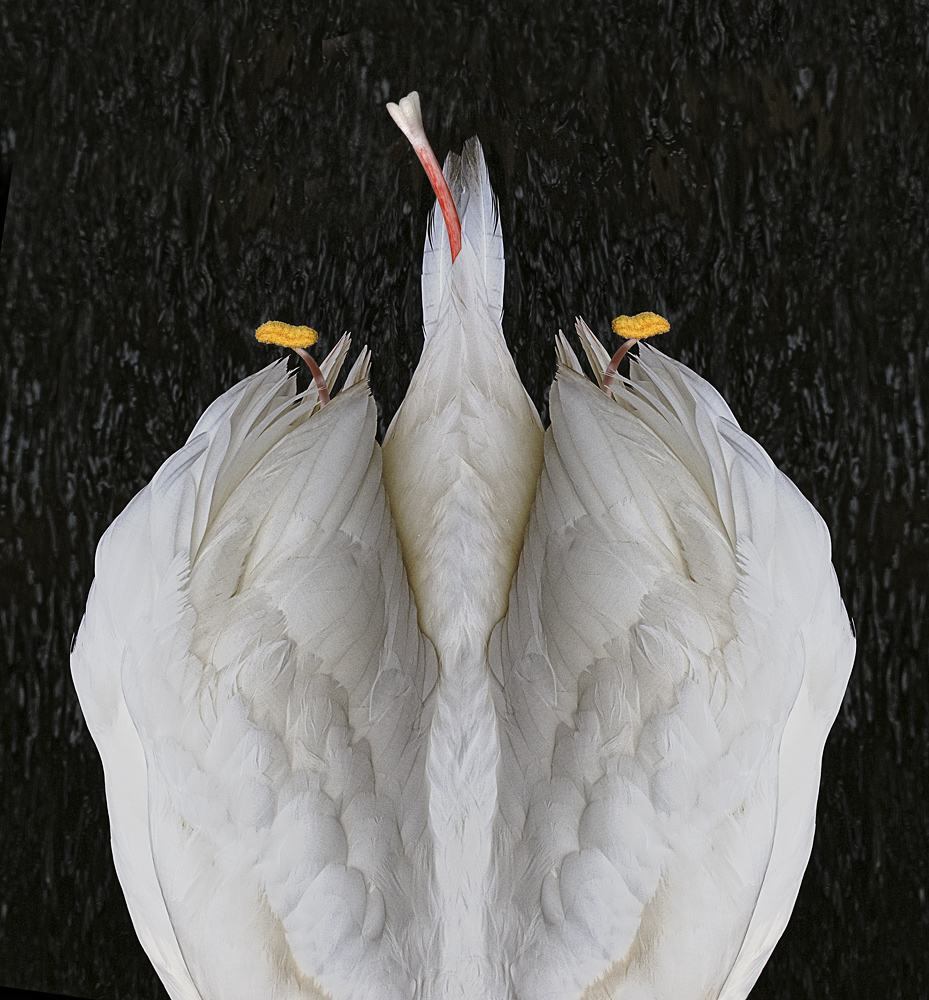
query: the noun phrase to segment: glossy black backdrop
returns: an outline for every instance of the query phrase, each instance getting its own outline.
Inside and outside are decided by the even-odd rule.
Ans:
[[[101,769],[71,686],[67,657],[92,577],[94,548],[105,527],[186,435],[209,400],[271,356],[251,335],[270,316],[318,327],[325,350],[345,328],[374,348],[373,387],[385,426],[403,395],[421,347],[420,258],[431,193],[417,162],[383,107],[417,87],[438,157],[478,133],[500,201],[507,262],[504,329],[527,387],[544,414],[556,331],[580,313],[601,333],[616,312],[656,308],[673,323],[660,348],[691,365],[721,389],[741,421],[822,512],[832,532],[837,572],[860,638],[857,665],[825,758],[817,840],[794,916],[752,998],[910,998],[928,995],[929,687],[926,628],[927,502],[927,376],[929,39],[927,3],[789,5],[770,0],[612,4],[394,6],[228,0],[169,16],[156,2],[47,4],[8,2],[0,8],[0,155],[13,172],[0,274],[0,589],[0,782],[0,984],[111,999],[165,996],[132,931],[111,862]]]

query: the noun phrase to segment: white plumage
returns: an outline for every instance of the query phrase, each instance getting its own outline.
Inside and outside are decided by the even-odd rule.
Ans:
[[[504,263],[501,232],[479,143],[473,139],[444,167],[461,221],[461,250],[453,263],[445,221],[436,213],[423,264],[425,351],[381,452],[364,350],[332,403],[318,408],[316,387],[298,397],[281,361],[235,385],[207,409],[188,440],[108,529],[97,550],[96,577],[71,659],[75,686],[103,762],[116,868],[141,942],[174,1000],[461,998],[465,1000],[640,1000],[746,997],[788,920],[811,849],[822,749],[852,668],[854,642],[831,564],[828,532],[819,516],[699,376],[647,346],[608,395],[589,380],[561,334],[549,429],[544,432],[504,344],[501,326]],[[580,341],[599,378],[610,356],[580,320]],[[350,346],[344,337],[320,367],[331,386]],[[407,98],[394,115],[417,126],[418,102]]]

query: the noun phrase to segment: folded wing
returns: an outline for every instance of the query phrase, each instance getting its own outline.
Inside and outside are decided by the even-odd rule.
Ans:
[[[629,382],[607,396],[585,377],[564,344],[544,448],[544,466],[506,616],[491,637],[490,651],[501,730],[501,810],[497,828],[496,938],[510,960],[515,995],[561,998],[746,996],[789,916],[809,854],[823,742],[842,698],[855,647],[830,560],[828,532],[818,515],[754,441],[742,432],[722,398],[697,375],[644,345]]]
[[[412,995],[413,971],[429,966],[431,851],[426,823],[423,720],[437,674],[434,651],[419,630],[381,479],[375,409],[364,381],[365,355],[342,393],[313,414],[314,399],[299,399],[280,362],[239,383],[206,411],[186,446],[173,456],[107,532],[97,553],[97,578],[71,660],[84,712],[104,760],[116,863],[137,931],[173,998],[396,997]]]

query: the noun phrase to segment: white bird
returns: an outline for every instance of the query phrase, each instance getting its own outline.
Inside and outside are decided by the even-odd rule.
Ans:
[[[746,997],[788,920],[811,849],[822,752],[850,673],[855,645],[830,559],[830,537],[820,517],[700,376],[643,343],[626,379],[582,320],[579,340],[601,385],[589,381],[561,333],[546,431],[520,381],[501,332],[504,255],[499,221],[480,145],[474,138],[440,170],[427,146],[416,93],[388,107],[427,164],[440,204],[426,244],[423,271],[425,347],[410,387],[380,449],[364,349],[331,403],[318,387],[334,384],[350,344],[343,336],[302,395],[279,361],[234,386],[206,410],[187,441],[110,526],[97,547],[96,576],[71,658],[74,683],[104,766],[114,860],[138,936],[173,1000],[394,1000],[641,1000]]]

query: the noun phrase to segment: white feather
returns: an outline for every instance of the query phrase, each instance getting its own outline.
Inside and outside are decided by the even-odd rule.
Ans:
[[[408,922],[409,913],[429,914],[430,853],[426,826],[424,706],[434,685],[435,655],[419,631],[381,483],[373,404],[364,385],[355,385],[310,419],[311,401],[297,401],[279,363],[237,385],[206,412],[189,444],[169,460],[100,542],[95,585],[73,655],[73,674],[107,770],[115,853],[140,938],[173,997],[410,996],[416,971],[428,966],[430,921]],[[194,539],[197,503],[218,489],[226,496]],[[128,565],[158,568],[127,584],[127,534],[139,548]],[[130,814],[123,796],[134,787],[147,790]],[[230,453],[226,443],[240,438],[246,443]],[[120,720],[129,715],[134,739]]]
[[[579,997],[591,983],[589,997],[696,996],[746,995],[787,920],[809,853],[813,816],[809,759],[818,760],[850,670],[854,644],[828,558],[821,519],[738,426],[714,390],[692,373],[644,345],[629,389],[617,388],[611,400],[575,372],[562,368],[550,397],[552,425],[546,435],[544,468],[506,617],[489,644],[503,729],[500,796],[498,897],[491,911],[511,916],[497,928],[518,996]],[[825,675],[823,724],[809,726],[806,689]],[[535,911],[558,893],[560,920],[533,920]],[[577,906],[577,885],[599,885],[599,893]],[[792,537],[787,549],[778,543],[788,524]]]
[[[474,287],[486,298],[488,314],[498,323],[502,315],[505,266],[502,235],[496,198],[491,187],[482,149],[478,140],[474,138],[466,143],[460,155],[448,153],[443,170],[457,207],[462,227],[462,238],[470,244],[476,259],[481,282]],[[448,237],[444,218],[437,205],[432,214],[426,240],[423,260],[422,291],[425,339],[429,339],[443,323],[448,302],[444,294],[452,264]]]
[[[490,889],[493,819],[497,806],[497,728],[485,651],[490,629],[505,611],[507,591],[517,560],[541,459],[542,424],[521,383],[503,337],[501,325],[502,293],[502,252],[490,188],[478,142],[473,139],[460,159],[449,157],[445,171],[462,219],[462,248],[455,262],[434,252],[424,264],[424,310],[427,338],[411,387],[384,440],[384,477],[424,631],[434,641],[439,659],[439,679],[427,767],[430,821],[436,844],[436,899],[442,966],[430,995],[456,997],[503,995],[505,972],[488,964],[486,907]]]

